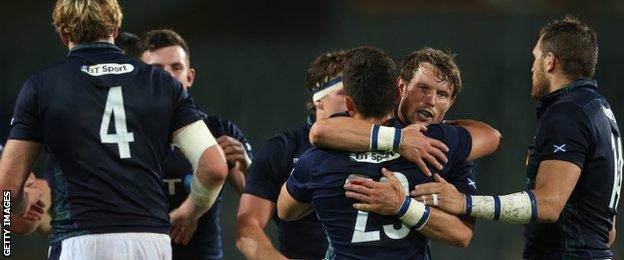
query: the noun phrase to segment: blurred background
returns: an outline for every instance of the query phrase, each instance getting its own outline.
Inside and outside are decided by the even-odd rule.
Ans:
[[[137,0],[119,0],[124,12],[122,30],[138,34],[157,28],[171,28],[180,33],[190,45],[191,62],[197,71],[196,82],[189,92],[207,113],[217,115],[236,123],[251,141],[256,152],[274,134],[297,127],[304,123],[306,115],[305,103],[309,96],[304,86],[305,72],[312,60],[321,52],[371,44],[384,50],[399,62],[402,57],[415,50],[428,46],[453,52],[461,69],[465,87],[446,118],[471,118],[488,122],[504,135],[504,141],[498,153],[476,162],[479,192],[485,194],[505,194],[523,189],[525,181],[524,164],[528,144],[534,132],[536,122],[534,108],[537,104],[529,98],[530,83],[531,51],[537,39],[538,30],[547,22],[568,13],[578,16],[598,31],[599,59],[596,75],[600,91],[610,101],[617,118],[624,121],[624,93],[623,82],[624,38],[624,1],[610,0],[412,0],[310,1],[275,0],[271,1]],[[4,142],[16,96],[25,79],[33,72],[66,55],[67,49],[60,41],[51,24],[51,14],[54,1],[30,0],[4,0],[2,4],[3,25],[0,29],[0,69],[4,79],[0,85],[0,141]],[[474,238],[467,249],[458,249],[432,242],[434,259],[520,259],[523,246],[521,225],[509,225],[480,221],[476,226]],[[235,217],[239,198],[228,186],[222,205],[223,240],[225,259],[243,259],[235,246]],[[15,237],[13,241],[13,259],[44,259],[47,251],[47,238],[35,235],[30,237]],[[624,253],[624,219],[617,223],[620,234],[613,247],[617,258]],[[272,222],[267,231],[275,241],[275,229]]]

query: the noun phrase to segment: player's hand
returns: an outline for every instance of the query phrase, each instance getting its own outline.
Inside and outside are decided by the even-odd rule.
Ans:
[[[436,182],[433,182],[416,185],[414,190],[410,193],[413,198],[427,205],[437,207],[450,214],[457,215],[464,215],[466,211],[466,202],[465,195],[459,192],[455,187],[455,186],[445,181],[442,177],[435,173],[434,178]]]
[[[197,214],[196,211],[195,206],[190,198],[187,198],[179,207],[170,212],[171,229],[170,236],[173,242],[180,244],[187,245],[192,237],[192,236],[197,228],[197,222],[199,218],[202,214]]]
[[[243,144],[237,139],[224,135],[218,138],[217,137],[217,142],[224,152],[226,160],[228,164],[228,168],[233,168],[231,167],[237,166],[241,171],[245,171],[251,164],[251,160],[247,154]]]
[[[24,191],[25,195],[22,195],[27,197],[26,204],[24,208],[24,213],[20,216],[27,220],[33,221],[37,221],[42,219],[43,215],[45,212],[45,204],[42,200],[43,196],[43,191],[38,187],[34,181],[30,183],[26,182],[29,183],[24,187]]]
[[[448,151],[448,147],[443,143],[437,140],[424,136],[422,132],[428,130],[424,124],[417,123],[419,124],[413,124],[402,129],[402,140],[398,152],[405,158],[417,164],[420,169],[428,176],[431,176],[431,172],[425,163],[428,163],[437,169],[442,171],[443,164],[447,162],[447,158],[444,153]]]
[[[401,182],[396,178],[394,174],[384,168],[382,171],[383,176],[387,178],[388,182],[376,182],[370,179],[360,178],[355,178],[348,181],[344,186],[346,192],[346,196],[360,202],[353,204],[353,208],[367,212],[373,212],[382,215],[395,215],[401,206],[407,194],[403,189]]]

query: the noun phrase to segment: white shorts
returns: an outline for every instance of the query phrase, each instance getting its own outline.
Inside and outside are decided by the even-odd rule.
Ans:
[[[51,247],[48,254],[48,259],[71,260],[122,260],[126,259],[131,260],[150,260],[154,259],[159,260],[168,260],[172,258],[172,254],[171,243],[169,235],[154,233],[107,233],[105,234],[93,234],[77,236],[63,240],[59,246]]]

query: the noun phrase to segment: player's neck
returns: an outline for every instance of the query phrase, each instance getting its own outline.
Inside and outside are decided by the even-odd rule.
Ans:
[[[92,42],[104,42],[114,44],[114,39],[111,35],[110,37],[98,39]],[[74,48],[77,44],[71,41],[70,40],[67,44],[68,49],[70,50]]]
[[[554,76],[550,79],[550,89],[549,93],[551,93],[560,89],[566,86],[574,80],[569,78],[569,77],[561,75],[560,76],[556,76],[552,75]]]
[[[362,120],[367,121],[374,124],[382,124],[392,118],[392,115],[390,114],[387,115],[382,117],[364,117],[360,114],[358,113],[353,116],[354,118]]]

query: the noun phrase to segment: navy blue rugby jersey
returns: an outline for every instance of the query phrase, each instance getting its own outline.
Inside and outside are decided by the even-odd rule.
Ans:
[[[219,209],[222,198],[221,193],[212,208],[198,220],[198,226],[188,245],[184,245],[172,243],[174,259],[220,259],[223,257],[221,237],[221,230],[219,217],[220,213]],[[170,211],[180,206],[183,201],[188,197],[193,172],[192,167],[188,160],[178,149],[172,150],[170,149],[165,163],[164,188],[169,200],[169,209]],[[225,135],[236,139],[242,143],[250,159],[253,159],[252,148],[246,137],[240,129],[233,123],[215,116],[210,116],[204,115],[204,121],[215,138],[218,138]]]
[[[123,55],[120,49],[109,43],[79,44],[71,50],[67,57],[36,73],[27,80],[20,93],[14,111],[9,138],[43,143],[52,160],[58,163],[58,167],[52,167],[52,194],[53,230],[52,243],[74,236],[93,233],[136,232],[153,232],[167,234],[169,230],[167,198],[162,188],[163,164],[170,145],[172,133],[183,126],[202,119],[193,102],[179,82],[163,70]]]
[[[315,118],[310,117],[307,124],[297,129],[277,135],[267,141],[263,147],[257,154],[248,172],[244,192],[276,203],[282,186],[286,181],[292,171],[294,165],[302,154],[307,150],[312,147],[309,141],[309,130]],[[311,214],[299,220],[288,222],[280,220],[276,214],[273,219],[277,227],[279,244],[279,251],[287,257],[297,259],[320,259],[324,257],[327,249],[327,238],[322,226],[315,214]]]
[[[539,165],[544,160],[560,160],[576,164],[582,169],[580,177],[558,220],[551,224],[529,224],[525,226],[525,244],[524,257],[528,259],[584,259],[595,258],[604,259],[612,257],[612,253],[607,245],[609,231],[612,227],[611,223],[616,212],[622,181],[622,153],[621,136],[613,113],[608,102],[597,91],[596,81],[583,79],[572,82],[568,86],[544,96],[537,110],[538,126],[533,142],[529,148],[529,155],[527,163],[527,181],[529,189],[534,189]]]
[[[418,184],[433,181],[433,177],[426,177],[416,165],[402,158],[399,154],[391,152],[372,152],[354,153],[313,148],[302,155],[286,184],[287,189],[293,198],[302,203],[312,203],[316,210],[316,214],[326,230],[332,250],[330,257],[334,259],[430,259],[428,239],[415,230],[411,230],[401,224],[399,218],[392,216],[384,216],[355,210],[352,206],[355,201],[346,197],[343,186],[348,178],[357,177],[371,178],[376,181],[385,181],[380,172],[383,167],[394,172],[397,177],[402,183],[406,193]],[[447,125],[430,125],[426,135],[444,142],[451,149],[447,154],[449,161],[440,174],[445,178],[450,166],[458,165],[465,161],[471,150],[472,141],[468,131],[460,127]],[[472,189],[472,185],[458,185],[458,190],[465,192],[464,188]]]

